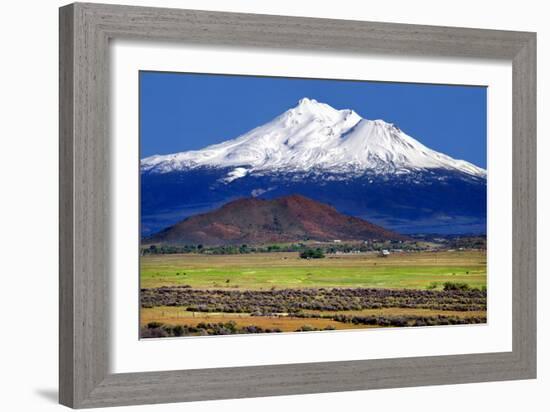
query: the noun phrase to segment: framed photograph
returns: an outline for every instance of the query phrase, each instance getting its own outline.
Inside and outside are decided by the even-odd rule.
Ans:
[[[536,374],[536,163],[536,35],[532,33],[77,3],[60,8],[60,403],[76,408],[266,396],[534,378]]]

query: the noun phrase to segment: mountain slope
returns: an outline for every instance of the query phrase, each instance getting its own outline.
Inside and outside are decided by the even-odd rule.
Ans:
[[[141,171],[153,173],[165,173],[203,167],[232,168],[224,179],[231,181],[250,174],[266,172],[288,172],[329,171],[333,173],[360,174],[368,171],[376,173],[404,173],[421,170],[438,169],[461,172],[472,176],[485,177],[485,170],[463,160],[457,160],[428,148],[393,125],[380,120],[366,120],[351,110],[337,110],[326,104],[303,98],[298,105],[267,123],[237,138],[196,151],[191,151],[161,156],[157,155],[141,160]]]
[[[304,98],[297,105],[265,124],[239,137],[199,150],[145,158],[141,160],[141,221],[142,235],[149,235],[192,215],[209,211],[237,198],[254,197],[269,199],[299,193],[316,201],[333,205],[339,212],[361,218],[401,233],[484,233],[486,229],[487,195],[486,171],[466,161],[454,159],[430,149],[392,125],[381,120],[366,120],[351,110],[337,110],[328,105]]]
[[[299,195],[292,195],[270,200],[254,198],[244,198],[233,201],[214,211],[190,217],[146,239],[145,243],[198,244],[210,245],[251,244],[282,242],[292,242],[308,240],[331,241],[336,239],[349,240],[384,239],[403,240],[403,236],[361,219],[341,214],[334,208]]]

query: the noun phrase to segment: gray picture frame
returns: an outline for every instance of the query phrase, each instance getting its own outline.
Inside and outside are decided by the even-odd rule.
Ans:
[[[75,408],[268,396],[535,378],[536,370],[536,33],[442,27],[171,9],[76,3],[60,8],[60,230],[59,391],[60,403]],[[200,45],[233,45],[254,47],[350,52],[503,59],[513,63],[513,347],[511,352],[261,366],[117,374],[109,373],[110,356],[108,340],[109,282],[109,130],[109,40],[118,38],[182,42]]]

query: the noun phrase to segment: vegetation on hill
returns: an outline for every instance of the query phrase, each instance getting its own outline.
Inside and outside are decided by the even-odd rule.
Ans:
[[[302,252],[312,249],[319,249],[325,254],[377,252],[384,250],[392,252],[450,251],[486,250],[486,236],[471,236],[415,235],[409,240],[401,241],[395,240],[339,241],[322,242],[306,239],[300,241],[281,243],[249,244],[244,243],[232,245],[207,246],[200,243],[176,245],[172,244],[147,244],[141,247],[141,255],[182,254],[191,253],[217,255],[227,255],[280,252]]]

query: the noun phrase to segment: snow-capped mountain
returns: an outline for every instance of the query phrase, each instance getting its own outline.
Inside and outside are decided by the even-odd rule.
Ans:
[[[341,213],[359,217],[400,233],[480,233],[486,230],[486,171],[464,160],[457,160],[427,147],[395,126],[380,120],[366,120],[352,110],[340,110],[304,97],[298,104],[267,123],[238,137],[200,150],[148,157],[141,160],[141,226],[143,235],[149,235],[192,215],[209,211],[237,198],[258,197],[269,199],[296,194],[333,206]]]
[[[352,110],[338,110],[312,99],[302,98],[297,105],[271,121],[237,138],[199,150],[147,157],[141,161],[142,172],[166,173],[201,167],[232,168],[225,177],[226,183],[253,173],[274,172],[320,172],[329,171],[334,174],[356,175],[368,172],[379,174],[409,173],[413,171],[436,169],[461,172],[472,176],[485,177],[486,171],[464,160],[457,160],[428,148],[393,125],[380,120],[366,120]]]

